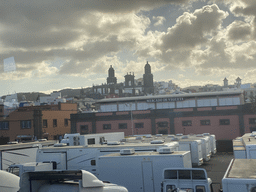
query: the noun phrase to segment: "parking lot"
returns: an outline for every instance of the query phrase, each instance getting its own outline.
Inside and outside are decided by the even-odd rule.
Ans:
[[[200,168],[204,168],[207,172],[209,178],[211,178],[213,183],[214,183],[214,192],[217,192],[221,187],[221,181],[225,173],[230,162],[234,157],[232,152],[218,152],[213,156],[212,156],[210,161],[204,163]]]

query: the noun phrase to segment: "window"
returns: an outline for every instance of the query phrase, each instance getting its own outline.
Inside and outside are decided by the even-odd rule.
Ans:
[[[202,170],[192,170],[192,179],[195,180],[203,180],[207,179],[204,171]]]
[[[57,127],[57,119],[53,119],[53,127]]]
[[[179,179],[191,179],[190,170],[180,170],[179,173]]]
[[[256,118],[249,118],[249,124],[256,124]]]
[[[22,129],[31,128],[31,121],[29,120],[23,120],[25,121],[21,121],[21,127]]]
[[[196,186],[196,192],[205,192],[205,186]]]
[[[119,123],[119,129],[127,129],[127,123]]]
[[[47,128],[48,126],[47,120],[45,118],[43,121],[43,128]]]
[[[89,138],[91,139],[87,139],[87,141],[88,145],[95,144],[95,138]]]
[[[103,129],[111,129],[111,124],[103,124]]]
[[[144,123],[135,123],[135,128],[144,128]]]
[[[166,121],[162,121],[164,122],[157,122],[158,127],[168,127],[168,122]]]
[[[64,126],[68,126],[68,119],[66,117],[64,120]]]
[[[91,160],[91,165],[94,166],[96,165],[96,160]]]
[[[82,135],[90,133],[88,131],[88,125],[81,125],[80,128],[80,134]]]
[[[177,179],[177,170],[165,170],[164,173],[164,179]]]
[[[175,185],[166,185],[166,190],[167,192],[171,191],[175,191],[176,187]]]
[[[200,124],[203,125],[210,125],[210,120],[200,120]]]
[[[192,121],[190,120],[186,121],[182,121],[182,126],[192,126]]]
[[[18,167],[14,167],[8,168],[8,172],[9,172],[18,176],[19,176],[20,167],[16,166]]]
[[[7,121],[3,121],[1,122],[0,123],[0,130],[8,130],[9,128],[9,122]]]
[[[230,120],[228,119],[220,119],[220,125],[230,125]]]

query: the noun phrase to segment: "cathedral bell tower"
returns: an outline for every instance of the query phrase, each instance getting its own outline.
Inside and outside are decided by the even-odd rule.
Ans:
[[[153,94],[154,92],[153,78],[153,74],[151,72],[151,67],[148,63],[148,61],[144,68],[145,70],[145,72],[143,76],[144,86],[144,93],[147,94]]]

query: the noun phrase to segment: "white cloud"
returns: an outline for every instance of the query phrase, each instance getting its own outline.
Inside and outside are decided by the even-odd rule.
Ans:
[[[153,16],[153,20],[157,21],[154,23],[154,27],[155,26],[163,25],[163,23],[166,19],[165,18],[161,16],[156,16],[158,17]]]

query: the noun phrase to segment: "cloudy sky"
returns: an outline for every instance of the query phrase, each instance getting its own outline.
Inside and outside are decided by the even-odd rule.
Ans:
[[[225,77],[229,80],[229,84],[234,84],[236,78],[240,77],[243,83],[256,83],[256,0],[250,0],[133,0],[43,0],[10,0],[8,1],[0,1],[0,88],[0,95],[11,94],[15,92],[30,92],[37,91],[48,92],[65,88],[77,88],[86,87],[106,82],[107,72],[110,65],[114,67],[118,82],[124,82],[124,75],[128,72],[134,72],[136,79],[142,77],[146,61],[150,63],[155,81],[167,81],[171,80],[182,88],[195,85],[216,84],[222,85]],[[4,59],[14,57],[16,65],[16,70],[11,72],[4,71]]]

